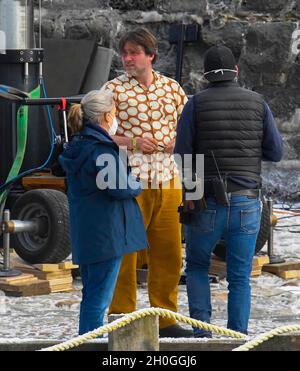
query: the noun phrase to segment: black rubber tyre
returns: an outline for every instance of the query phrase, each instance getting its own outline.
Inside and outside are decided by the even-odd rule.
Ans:
[[[38,221],[39,229],[37,233],[24,232],[11,235],[12,242],[11,246],[21,258],[30,263],[59,263],[70,255],[71,251],[71,247],[69,231],[69,211],[67,198],[65,194],[59,191],[50,189],[40,189],[29,191],[25,193],[17,200],[12,209],[11,218],[17,220],[34,220]]]
[[[263,202],[260,230],[258,235],[255,249],[255,253],[258,253],[263,247],[267,241],[269,237],[270,229],[270,214],[268,206],[266,202]],[[218,257],[224,260],[226,259],[226,249],[225,242],[224,240],[220,240],[216,247],[214,251],[214,254]]]

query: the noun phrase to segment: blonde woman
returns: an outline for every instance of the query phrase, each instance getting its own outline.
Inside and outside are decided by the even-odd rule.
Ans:
[[[76,104],[71,107],[68,117],[68,123],[71,139],[59,160],[66,173],[68,185],[68,197],[69,203],[73,262],[80,265],[83,286],[79,325],[79,334],[85,333],[103,325],[104,314],[112,299],[122,255],[143,249],[148,246],[141,213],[135,198],[141,191],[140,185],[132,175],[126,161],[119,154],[119,148],[108,134],[114,135],[116,128],[113,122],[115,110],[112,93],[105,91],[92,91],[83,98],[80,104]]]

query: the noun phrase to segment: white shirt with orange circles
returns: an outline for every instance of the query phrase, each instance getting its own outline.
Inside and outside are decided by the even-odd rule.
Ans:
[[[129,162],[132,168],[132,173],[147,182],[153,182],[155,181],[159,183],[171,180],[178,172],[173,155],[164,152],[164,148],[168,145],[171,140],[175,139],[177,123],[187,100],[186,94],[176,81],[153,71],[154,78],[152,83],[148,88],[138,83],[136,79],[125,74],[118,77],[106,83],[106,87],[114,92],[114,97],[116,105],[116,116],[119,125],[117,133],[118,136],[152,138],[156,138],[160,150],[152,155],[146,155],[137,152],[133,153],[129,153]]]

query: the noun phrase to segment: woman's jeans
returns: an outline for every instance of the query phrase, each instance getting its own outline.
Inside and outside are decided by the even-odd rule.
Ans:
[[[81,275],[83,287],[82,292],[82,299],[80,308],[79,331],[79,335],[80,335],[93,330],[99,327],[103,326],[103,320],[105,312],[111,302],[121,262],[122,257],[119,257],[98,263],[90,264],[84,264],[80,266]]]
[[[229,292],[228,301],[228,328],[247,334],[248,323],[250,312],[250,277],[252,269],[252,264],[258,232],[260,227],[261,209],[261,203],[259,199],[238,195],[231,195],[229,207],[216,204],[214,197],[207,199],[208,208],[196,215],[191,225],[187,229],[187,242],[186,261],[187,287],[190,315],[193,318],[209,323],[211,316],[211,299],[209,281],[209,272],[211,255],[219,239],[224,238],[226,245],[227,279]],[[201,329],[194,328],[195,337],[205,333]]]

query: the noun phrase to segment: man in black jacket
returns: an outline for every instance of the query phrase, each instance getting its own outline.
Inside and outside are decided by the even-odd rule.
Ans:
[[[210,323],[211,307],[209,281],[208,275],[211,255],[217,242],[223,237],[226,243],[227,280],[229,284],[228,311],[228,328],[247,334],[250,311],[250,277],[257,236],[260,227],[261,207],[260,195],[261,181],[261,160],[280,162],[282,155],[282,141],[270,109],[262,96],[250,90],[241,88],[236,81],[238,70],[234,57],[230,49],[224,46],[212,46],[204,56],[204,75],[210,83],[206,89],[192,97],[185,107],[178,125],[175,153],[182,155],[189,154],[204,154],[204,192],[207,208],[195,214],[187,229],[187,242],[186,261],[187,285],[190,313],[191,317]],[[210,337],[212,333],[194,328],[194,337]]]

